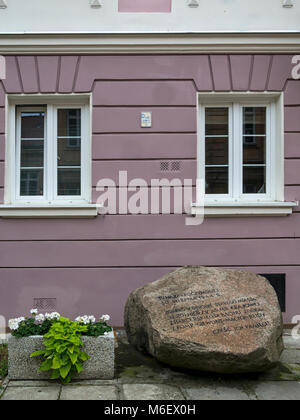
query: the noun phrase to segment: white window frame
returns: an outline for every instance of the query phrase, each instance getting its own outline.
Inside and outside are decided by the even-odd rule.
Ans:
[[[92,197],[91,168],[92,150],[91,138],[92,94],[46,95],[27,95],[6,95],[6,157],[5,180],[4,205],[0,206],[0,217],[53,217],[89,217],[95,217],[97,213],[97,206],[91,203]],[[48,168],[44,173],[44,196],[33,196],[25,197],[18,194],[20,186],[20,154],[20,140],[16,141],[16,136],[20,130],[20,122],[17,117],[18,109],[25,105],[31,105],[25,109],[36,109],[47,108],[45,122],[45,132],[44,169],[48,164]],[[81,196],[58,196],[53,192],[57,190],[57,109],[81,108]]]
[[[220,93],[213,92],[209,93],[199,93],[197,99],[197,178],[205,181],[205,107],[229,107],[229,175],[228,194],[205,194],[203,199],[203,183],[198,183],[196,203],[192,203],[192,215],[203,215],[203,201],[204,203],[204,214],[208,216],[223,216],[289,215],[293,209],[298,203],[294,202],[284,202],[284,112],[283,93],[273,92],[246,92],[240,93],[234,92]],[[246,194],[242,192],[243,185],[242,181],[243,173],[242,110],[244,106],[254,107],[265,106],[267,111],[266,156],[266,194]]]

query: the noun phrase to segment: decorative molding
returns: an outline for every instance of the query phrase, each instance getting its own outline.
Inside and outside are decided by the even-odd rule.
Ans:
[[[0,9],[4,9],[7,8],[6,0],[0,0]]]
[[[44,33],[24,34],[0,34],[0,49],[2,55],[10,54],[83,54],[173,54],[238,53],[242,54],[255,53],[263,53],[270,54],[274,53],[295,54],[300,54],[300,32],[236,33],[141,33],[110,33],[62,33],[48,34]]]
[[[205,217],[244,217],[267,216],[286,216],[291,215],[294,207],[298,206],[298,202],[268,202],[246,203],[240,202],[238,203],[230,203],[208,204],[204,204],[204,213]],[[203,207],[196,203],[192,203],[191,210],[192,216],[203,215]]]
[[[79,206],[75,204],[71,206],[28,206],[4,205],[0,205],[0,218],[92,218],[97,217],[98,213],[101,209],[99,205],[94,204],[88,205],[83,205]]]
[[[102,3],[101,0],[90,0],[90,7],[93,8],[97,9],[102,7]]]
[[[199,7],[199,0],[189,0],[188,2],[188,6],[191,8],[195,8]]]
[[[283,0],[283,7],[286,8],[292,8],[294,5],[293,0]]]

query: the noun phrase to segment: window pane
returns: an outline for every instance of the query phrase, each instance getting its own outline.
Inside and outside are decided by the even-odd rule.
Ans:
[[[61,196],[74,196],[81,195],[81,171],[80,169],[64,168],[63,169],[59,168],[58,171],[58,195]]]
[[[228,138],[221,138],[219,137],[215,138],[209,137],[207,138],[206,139],[205,149],[206,157],[206,165],[216,165],[220,164],[221,165],[228,164]]]
[[[266,138],[264,137],[258,137],[254,136],[256,137],[244,137],[243,140],[243,163],[246,164],[265,164],[266,160],[266,152],[265,148]]]
[[[69,137],[76,136],[81,137],[81,109],[58,109],[58,136]]]
[[[21,138],[38,138],[43,139],[44,137],[44,112],[22,112],[21,115]]]
[[[266,135],[266,107],[243,107],[243,135]]]
[[[21,143],[21,167],[43,167],[44,163],[44,142],[39,140],[22,140]]]
[[[228,194],[228,167],[206,167],[206,194]]]
[[[81,166],[81,138],[59,138],[58,141],[58,166]]]
[[[228,135],[228,117],[229,113],[228,108],[206,108],[205,111],[205,131],[206,135]]]
[[[21,169],[20,193],[21,196],[42,196],[43,194],[43,169]]]
[[[243,171],[243,193],[246,194],[262,194],[266,193],[265,182],[266,173],[266,168],[264,167],[250,167],[244,166]]]
[[[81,195],[81,126],[81,109],[58,109],[58,131],[57,148],[58,152],[57,159],[58,170],[57,175],[58,180],[57,189],[57,196],[77,196]]]

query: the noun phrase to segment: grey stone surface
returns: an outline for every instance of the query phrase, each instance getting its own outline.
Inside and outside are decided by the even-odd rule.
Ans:
[[[271,368],[279,360],[283,347],[282,335],[283,331],[282,316],[275,291],[265,278],[246,271],[201,267],[184,267],[164,276],[158,280],[132,292],[127,301],[125,309],[125,325],[129,342],[138,350],[147,352],[162,362],[176,367],[194,370],[233,374],[234,373],[261,372]]]
[[[34,337],[30,337],[22,338],[10,337],[8,344],[8,375],[10,379],[36,380],[37,379],[49,379],[50,375],[49,372],[38,372],[39,367],[40,367],[43,360],[41,357],[30,358],[30,355],[35,351],[43,349],[42,341],[44,340],[42,336],[38,336]]]
[[[183,395],[180,391],[179,388],[174,386],[161,384],[123,384],[123,394],[125,400],[183,400],[185,399]]]
[[[95,399],[114,400],[134,399],[155,400],[207,400],[288,399],[300,400],[300,364],[286,364],[280,363],[273,369],[263,373],[249,375],[245,374],[232,376],[174,369],[162,364],[154,358],[139,352],[130,346],[123,331],[118,337],[119,345],[116,351],[116,377],[112,380],[76,380],[65,386],[61,386],[60,382],[43,380],[11,380],[5,379],[0,387],[0,399],[9,399],[13,400],[26,399],[36,400],[41,399],[91,400]],[[285,332],[285,336],[291,335]]]
[[[43,387],[56,386],[61,384],[57,381],[39,380],[10,380],[8,386],[11,387]]]
[[[83,386],[76,385],[78,386],[63,386],[61,393],[60,400],[118,400],[118,394],[116,386],[111,385],[93,386]]]
[[[288,349],[300,349],[300,338],[296,339],[295,339],[291,336],[284,335],[283,337],[284,343],[285,348]]]
[[[30,358],[30,354],[37,350],[41,350],[43,347],[42,343],[44,339],[40,336],[22,338],[10,337],[8,348],[8,375],[10,379],[23,380],[30,380],[49,379],[51,372],[37,372],[43,359],[39,357]],[[90,359],[84,363],[84,368],[82,372],[74,377],[80,379],[112,379],[114,376],[114,358],[115,340],[112,332],[108,336],[92,337],[81,337],[84,344],[84,351],[90,355]]]
[[[262,382],[254,385],[253,387],[256,394],[259,400],[300,400],[300,382],[287,382],[279,381],[277,382]]]
[[[8,387],[5,392],[1,399],[2,400],[58,400],[60,390],[60,386],[52,387]]]
[[[187,388],[182,388],[188,400],[252,400],[256,398],[252,397],[244,390],[238,389],[239,388],[223,385],[217,385],[213,386],[206,386]]]
[[[284,350],[281,356],[280,361],[284,363],[293,364],[299,364],[300,362],[300,351],[296,349],[289,349],[289,348]]]

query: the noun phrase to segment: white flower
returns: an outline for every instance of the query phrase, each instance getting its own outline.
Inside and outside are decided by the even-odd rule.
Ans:
[[[10,319],[8,322],[9,328],[12,330],[17,330],[19,326],[19,324],[16,319]]]
[[[36,321],[39,322],[43,322],[45,320],[45,316],[42,314],[38,314],[35,318]]]
[[[31,309],[30,312],[32,315],[37,315],[38,313],[38,309]]]
[[[108,315],[102,315],[100,319],[101,321],[106,322],[110,320],[110,316]]]
[[[109,333],[108,332],[104,332],[104,334],[106,337]]]
[[[92,315],[88,317],[90,323],[95,323],[96,322],[96,318]]]
[[[18,317],[20,318],[10,319],[8,323],[10,329],[12,330],[16,330],[18,329],[21,322],[26,320],[25,319],[24,317]]]
[[[58,312],[54,312],[50,314],[50,319],[54,319],[58,320],[60,318],[60,314]]]
[[[87,315],[83,315],[85,316],[78,316],[75,320],[75,321],[85,325],[93,323],[97,322],[96,321],[95,317],[93,315],[89,316]]]
[[[49,313],[45,313],[45,319],[47,320],[51,320],[52,318],[51,319],[51,314]]]

